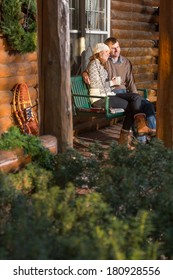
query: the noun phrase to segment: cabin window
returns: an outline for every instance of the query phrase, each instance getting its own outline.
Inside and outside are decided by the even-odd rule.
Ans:
[[[92,48],[95,44],[99,42],[103,42],[109,36],[110,28],[110,0],[69,0],[70,16],[70,37],[71,59],[71,75],[77,75],[81,73],[85,68],[87,64],[92,53]]]

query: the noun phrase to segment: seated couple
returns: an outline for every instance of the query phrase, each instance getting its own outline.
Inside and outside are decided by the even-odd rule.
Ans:
[[[134,81],[131,70],[131,66],[130,61],[120,55],[120,51],[118,51],[118,56],[115,56],[114,53],[117,55],[116,51],[119,47],[118,41],[114,38],[109,38],[107,44],[103,43],[98,43],[93,49],[93,54],[90,58],[90,61],[87,67],[87,70],[83,72],[82,76],[86,83],[90,84],[90,91],[92,106],[95,107],[104,107],[105,99],[99,97],[109,95],[109,104],[110,108],[123,108],[125,112],[125,116],[122,128],[120,135],[119,143],[124,144],[131,148],[131,130],[135,122],[138,135],[144,135],[155,136],[156,132],[156,127],[155,114],[153,106],[150,102],[146,100],[137,93],[136,87],[134,87],[134,92],[129,92],[127,85],[127,79],[129,84],[133,85]],[[99,98],[92,98],[92,95],[97,96]],[[146,121],[146,117],[147,117],[148,124],[150,120],[150,125],[148,125]],[[126,75],[124,75],[125,71],[121,72],[126,68]],[[118,73],[116,68],[118,67],[120,68]]]

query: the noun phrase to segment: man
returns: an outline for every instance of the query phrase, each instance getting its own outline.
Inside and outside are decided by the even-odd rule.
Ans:
[[[132,65],[130,61],[126,58],[121,55],[121,49],[119,43],[117,39],[113,37],[111,37],[106,39],[105,43],[110,49],[110,56],[107,62],[108,79],[111,80],[115,77],[118,77],[121,82],[115,86],[112,87],[112,91],[116,93],[125,93],[129,92],[133,93],[137,93],[137,89],[135,84],[134,77],[132,71]],[[154,107],[152,103],[147,100],[143,98],[142,99],[141,108],[144,114],[145,112],[147,120],[149,127],[155,130],[156,128],[156,120]],[[87,70],[82,73],[83,78],[86,83],[90,84],[89,78],[88,75]]]

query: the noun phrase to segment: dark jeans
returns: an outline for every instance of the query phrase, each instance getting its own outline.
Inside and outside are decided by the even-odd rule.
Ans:
[[[115,95],[117,96],[110,96],[109,99],[109,104],[110,108],[123,108],[125,111],[125,118],[123,124],[123,129],[128,130],[130,130],[134,122],[134,115],[138,113],[141,113],[141,106],[142,98],[139,94],[133,93],[122,93],[124,94],[119,93]],[[103,107],[105,104],[105,100],[103,99],[101,99],[93,103],[93,106],[96,107]]]
[[[141,112],[145,113],[147,122],[149,127],[152,129],[156,129],[156,118],[154,105],[149,101],[145,99],[142,96],[141,109],[140,107]],[[122,89],[118,90],[114,90],[115,93],[120,94],[125,94],[126,92],[126,90],[125,89]]]
[[[142,99],[141,108],[142,112],[146,114],[146,118],[148,123],[148,126],[153,129],[156,129],[156,122],[155,109],[153,104],[149,101],[143,98]]]

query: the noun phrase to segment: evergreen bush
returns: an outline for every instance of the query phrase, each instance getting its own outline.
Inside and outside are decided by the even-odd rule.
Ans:
[[[32,161],[37,163],[39,165],[46,168],[47,169],[53,170],[55,165],[56,157],[47,149],[43,146],[40,139],[34,135],[24,134],[21,133],[19,128],[15,126],[11,127],[10,127],[8,131],[2,134],[0,140],[0,150],[12,150],[16,148],[20,148],[24,150],[24,152],[32,157]]]
[[[19,190],[14,193],[8,204],[8,212],[5,219],[3,213],[3,223],[1,223],[0,254],[0,259],[97,259],[156,259],[157,243],[150,244],[146,241],[150,224],[147,213],[140,213],[137,219],[131,219],[131,222],[128,224],[115,218],[110,212],[109,206],[103,202],[101,195],[95,193],[82,197],[76,197],[75,189],[72,185],[68,185],[67,189],[63,190],[56,186],[47,189],[41,190],[29,195],[24,194]],[[143,231],[138,230],[143,227]],[[1,207],[3,206],[1,200]]]
[[[1,0],[0,4],[1,16],[1,21],[0,28],[3,34],[7,39],[12,51],[16,51],[20,53],[27,53],[35,51],[37,42],[36,33],[37,26],[36,25],[36,1],[24,0]]]
[[[173,151],[164,147],[160,141],[156,140],[146,145],[139,144],[134,151],[130,151],[124,147],[112,144],[106,157],[98,144],[90,146],[91,158],[86,158],[73,149],[68,150],[63,154],[58,155],[53,169],[47,168],[45,164],[41,165],[34,161],[15,174],[0,174],[0,259],[7,259],[130,259],[173,259],[173,247],[172,243],[173,227],[172,215],[173,209],[173,191],[172,187],[173,177]],[[93,192],[83,196],[76,193],[76,187],[85,187],[92,188]],[[19,141],[19,146],[23,146],[19,136],[15,131]],[[7,146],[11,147],[10,141],[5,138]],[[18,142],[14,136],[12,143]],[[2,143],[0,139],[0,147],[4,147]]]

